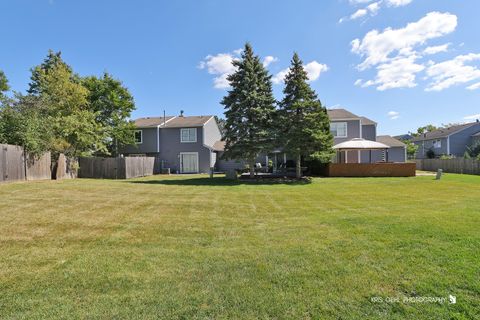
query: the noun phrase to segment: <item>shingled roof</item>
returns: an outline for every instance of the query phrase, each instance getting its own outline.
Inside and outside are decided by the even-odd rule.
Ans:
[[[444,138],[450,135],[468,128],[479,123],[475,122],[472,122],[474,123],[470,123],[452,126],[447,128],[442,128],[428,132],[413,138],[412,141],[422,141],[435,139]]]
[[[164,120],[168,121],[169,120],[173,118],[173,116],[169,116],[165,117],[147,117],[135,119],[134,122],[135,126],[141,128],[156,127],[159,125],[163,124]]]
[[[353,119],[357,119],[360,118],[356,115],[344,109],[328,109],[327,112],[330,119],[333,120]]]
[[[141,118],[134,120],[135,126],[141,128],[156,127],[160,125],[163,128],[169,128],[192,127],[201,127],[214,116],[208,115],[204,116],[176,116],[156,117],[149,117]],[[164,118],[166,122],[164,126]]]
[[[377,136],[376,141],[382,143],[391,147],[404,147],[406,146],[403,142],[388,135],[380,135],[382,136]]]
[[[375,125],[378,124],[374,121],[368,118],[361,116],[361,121],[362,125]]]

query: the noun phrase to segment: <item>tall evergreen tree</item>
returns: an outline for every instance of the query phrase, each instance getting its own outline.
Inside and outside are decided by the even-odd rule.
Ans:
[[[255,55],[250,44],[248,42],[245,47],[240,60],[234,60],[233,64],[236,68],[235,72],[227,77],[232,89],[228,93],[223,99],[221,103],[225,106],[225,114],[226,118],[225,129],[225,158],[229,159],[236,158],[245,159],[249,165],[250,171],[250,178],[254,176],[255,159],[260,152],[267,150],[271,147],[273,118],[275,111],[275,101],[272,91],[271,76],[262,64],[259,57]]]
[[[1,69],[0,71],[0,98],[4,97],[4,93],[9,90],[8,80],[3,71]]]
[[[277,135],[279,144],[284,147],[285,151],[295,156],[296,160],[296,177],[300,178],[302,174],[301,167],[301,158],[305,157],[327,161],[333,156],[333,138],[330,132],[330,124],[326,108],[321,103],[316,94],[307,82],[308,76],[297,53],[295,53],[292,59],[290,68],[285,78],[284,98],[279,104],[277,129],[278,127],[279,131]]]

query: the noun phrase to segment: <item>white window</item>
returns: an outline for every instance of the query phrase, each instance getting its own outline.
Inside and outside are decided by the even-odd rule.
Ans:
[[[335,138],[346,138],[347,136],[347,122],[332,122],[330,125],[330,131]]]
[[[143,140],[143,131],[141,130],[135,130],[134,135],[134,140],[136,144],[142,144]]]
[[[181,131],[181,142],[184,143],[188,143],[197,142],[197,129],[195,128],[182,128]]]
[[[433,143],[433,147],[437,149],[438,149],[442,147],[441,140],[434,140]]]

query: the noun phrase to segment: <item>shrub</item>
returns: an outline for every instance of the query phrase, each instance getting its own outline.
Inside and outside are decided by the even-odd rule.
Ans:
[[[467,151],[472,158],[477,158],[480,154],[480,141],[475,141],[471,146],[467,147]]]
[[[426,155],[428,159],[432,159],[436,157],[434,156],[436,156],[434,151],[431,149],[429,149],[426,153]]]
[[[450,155],[442,154],[440,157],[440,159],[444,160],[453,159],[456,157],[452,155]]]

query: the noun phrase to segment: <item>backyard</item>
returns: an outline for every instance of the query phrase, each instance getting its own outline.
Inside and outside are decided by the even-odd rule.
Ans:
[[[204,175],[186,176],[156,176],[125,181],[84,179],[0,184],[0,319],[82,318],[189,319],[193,318],[238,319],[270,318],[283,319],[385,319],[471,319],[480,317],[480,176],[446,174],[439,182],[431,176],[408,178],[343,178],[313,179],[311,183],[291,184],[229,182],[222,177],[210,179]],[[456,296],[456,304],[449,303],[449,295]],[[446,298],[433,303],[430,298]]]

